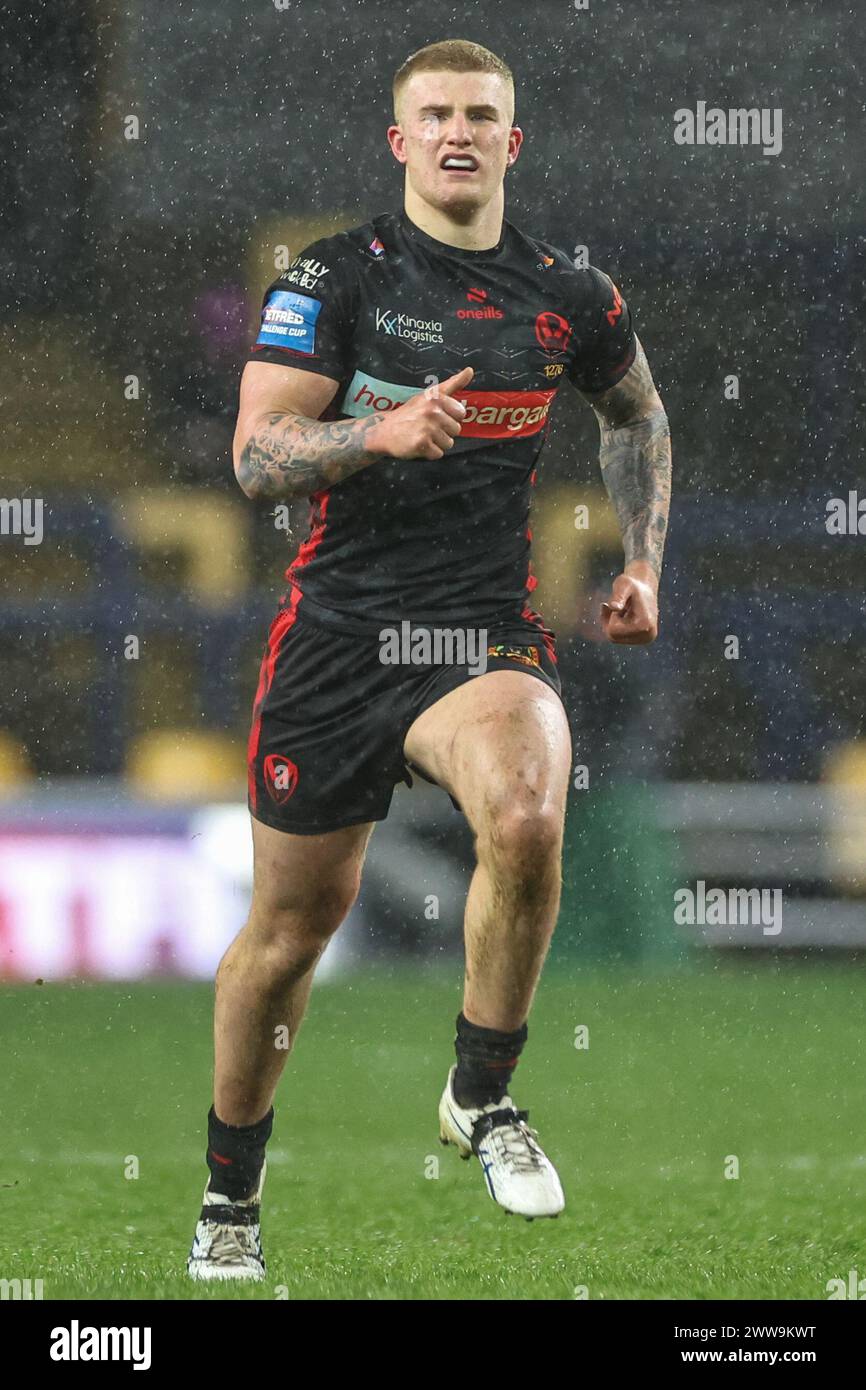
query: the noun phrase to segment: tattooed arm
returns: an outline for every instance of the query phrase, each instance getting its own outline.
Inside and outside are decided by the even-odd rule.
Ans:
[[[340,383],[327,377],[272,363],[248,363],[242,376],[240,407],[234,442],[234,468],[239,485],[250,499],[281,500],[306,496],[332,486],[385,457],[440,460],[458,437],[465,406],[453,397],[473,380],[473,368],[465,368],[446,380],[415,395],[398,407],[360,419],[324,422],[317,418],[331,401]]]
[[[241,450],[234,468],[239,484],[248,497],[275,500],[306,496],[337,483],[382,457],[370,449],[369,437],[379,418],[375,416],[364,420],[325,422],[287,412],[270,412],[261,419]]]
[[[668,420],[655,387],[643,349],[638,340],[634,362],[622,380],[601,395],[587,396],[599,421],[601,436],[600,459],[603,480],[618,518],[625,557],[624,571],[614,582],[611,598],[603,607],[603,620],[608,636],[615,642],[639,644],[653,641],[658,631],[657,592],[667,525],[671,483],[671,456]]]
[[[376,415],[357,420],[324,422],[318,418],[332,400],[339,383],[331,378],[270,363],[251,363],[246,366],[241,382],[240,405],[234,440],[234,471],[240,487],[249,498],[275,501],[307,496],[338,482],[382,457],[371,448],[370,434],[382,417]]]

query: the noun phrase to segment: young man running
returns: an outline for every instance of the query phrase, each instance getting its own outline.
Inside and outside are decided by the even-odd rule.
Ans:
[[[565,1203],[558,1176],[508,1091],[559,906],[562,834],[571,752],[552,635],[531,607],[529,504],[550,407],[563,378],[585,395],[601,423],[601,470],[620,523],[626,560],[602,615],[612,642],[647,643],[657,635],[657,591],[669,501],[670,451],[667,421],[624,300],[605,273],[575,268],[567,256],[504,221],[504,176],[521,151],[511,72],[497,56],[475,44],[451,40],[416,52],[396,74],[389,146],[405,172],[404,208],[309,246],[266,292],[260,334],[242,378],[234,470],[246,496],[271,503],[310,496],[311,530],[292,564],[263,658],[249,743],[249,801],[256,861],[250,918],[220,964],[216,985],[214,1103],[209,1115],[208,1184],[188,1268],[199,1279],[264,1277],[259,1215],[275,1089],[288,1052],[273,1045],[281,1026],[293,1041],[305,1011],[317,960],[354,902],[372,825],[387,815],[394,785],[416,772],[450,792],[474,831],[477,860],[465,912],[466,983],[452,1066],[439,1107],[440,1139],[480,1159],[491,1198],[527,1218],[557,1215]],[[385,654],[398,633],[403,662]]]

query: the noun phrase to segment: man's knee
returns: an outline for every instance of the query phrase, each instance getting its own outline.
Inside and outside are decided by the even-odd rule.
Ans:
[[[301,885],[288,883],[271,885],[254,890],[248,926],[254,933],[263,952],[272,958],[277,968],[281,960],[296,961],[301,957],[313,965],[332,936],[348,915],[357,897],[360,885],[360,874],[348,872],[339,877]]]
[[[500,872],[509,872],[521,878],[527,878],[551,872],[557,868],[561,854],[563,815],[561,808],[552,803],[539,804],[537,799],[519,795],[504,798],[487,807],[476,832],[478,858],[482,861],[492,861]]]

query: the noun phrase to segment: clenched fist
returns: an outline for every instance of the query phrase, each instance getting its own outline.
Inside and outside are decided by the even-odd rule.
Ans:
[[[366,446],[370,452],[402,459],[422,458],[432,460],[441,459],[459,434],[466,409],[462,403],[453,399],[454,393],[465,389],[474,376],[474,370],[468,366],[441,383],[429,387],[404,403],[382,415],[367,436]]]
[[[657,598],[657,580],[649,567],[635,562],[634,569],[640,569],[640,574],[624,572],[614,580],[610,599],[602,604],[601,617],[603,628],[610,641],[620,644],[646,644],[654,641],[658,633],[659,620]]]

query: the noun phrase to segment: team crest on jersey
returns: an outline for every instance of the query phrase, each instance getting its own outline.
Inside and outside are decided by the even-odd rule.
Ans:
[[[544,352],[551,355],[566,351],[573,331],[571,326],[565,318],[553,311],[543,311],[536,316],[535,329],[537,341]]]

